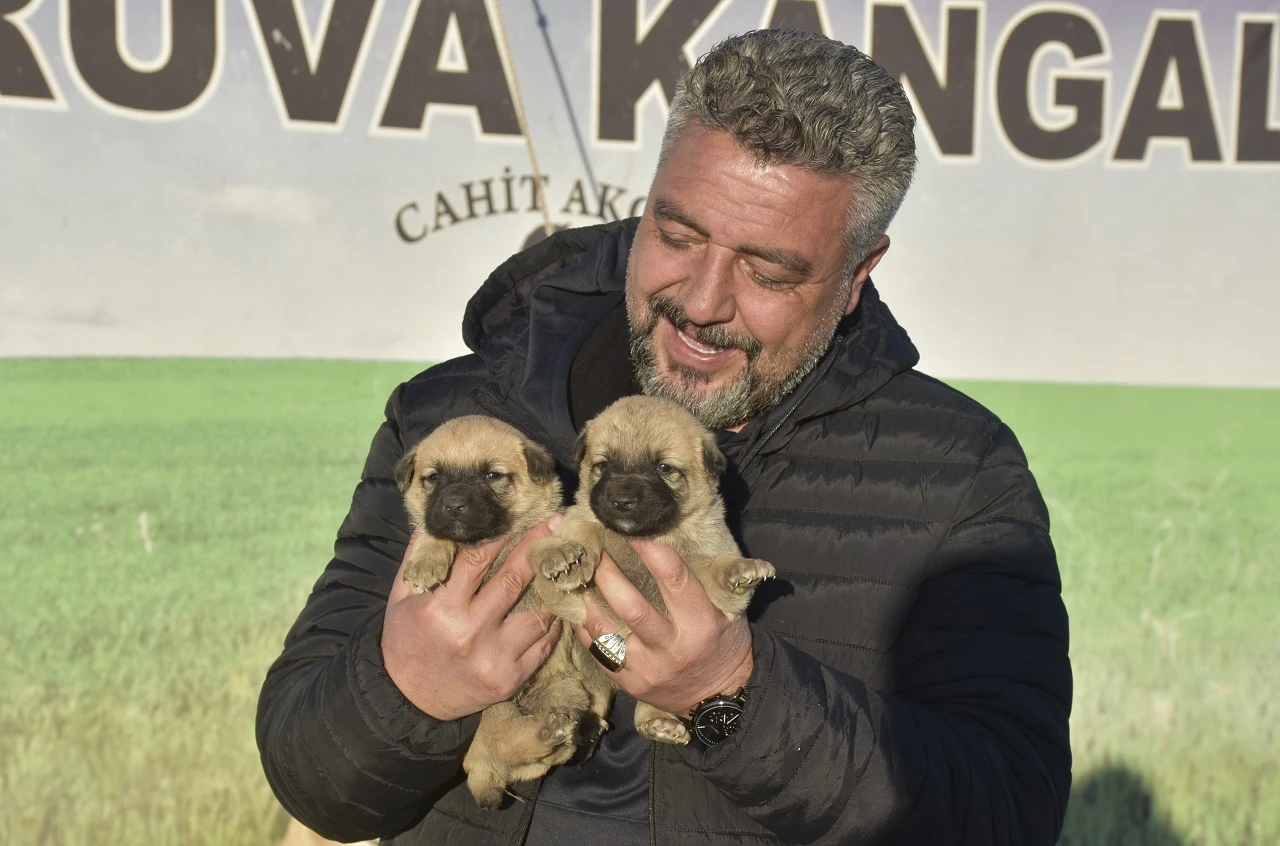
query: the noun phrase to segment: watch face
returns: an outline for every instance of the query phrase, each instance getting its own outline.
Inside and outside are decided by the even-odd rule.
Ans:
[[[736,729],[743,710],[737,702],[728,700],[720,700],[712,703],[700,710],[694,722],[694,733],[703,744],[713,745],[722,741],[732,735]]]

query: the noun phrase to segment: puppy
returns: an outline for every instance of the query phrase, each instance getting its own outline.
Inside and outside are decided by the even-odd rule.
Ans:
[[[636,395],[618,400],[590,421],[578,439],[576,457],[581,478],[577,499],[554,534],[536,541],[529,550],[537,589],[553,612],[573,624],[585,622],[587,598],[603,609],[625,638],[631,631],[613,614],[591,581],[602,552],[606,552],[658,610],[666,610],[655,581],[627,538],[653,538],[672,547],[682,557],[715,606],[731,619],[744,614],[757,585],[776,574],[770,563],[743,557],[725,523],[723,502],[717,487],[727,463],[714,438],[689,412],[671,401]],[[687,744],[691,733],[680,718],[644,703],[636,703],[636,729],[650,740]],[[612,697],[612,683],[575,639],[576,662],[583,667],[594,708],[602,722]]]
[[[493,575],[525,533],[562,507],[562,490],[549,452],[503,422],[483,416],[465,416],[446,422],[404,456],[395,472],[413,528],[423,531],[404,566],[404,578],[418,594],[444,581],[459,550],[504,537],[508,539],[484,579]],[[553,766],[569,761],[577,749],[581,716],[590,710],[590,698],[581,681],[582,669],[570,651],[576,641],[567,625],[549,658],[511,699],[486,708],[463,762],[469,788],[478,805],[490,809],[499,807],[510,783],[540,778]],[[536,590],[526,589],[511,613],[540,610],[544,607]]]

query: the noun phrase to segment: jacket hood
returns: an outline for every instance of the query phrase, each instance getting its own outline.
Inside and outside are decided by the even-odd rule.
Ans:
[[[549,283],[558,290],[581,294],[621,291],[625,280],[626,262],[638,218],[559,231],[508,259],[495,269],[469,301],[463,319],[463,341],[474,352],[484,355],[492,344],[501,342],[512,334],[521,335],[539,282],[583,261],[594,249],[596,254],[587,271],[561,275]]]

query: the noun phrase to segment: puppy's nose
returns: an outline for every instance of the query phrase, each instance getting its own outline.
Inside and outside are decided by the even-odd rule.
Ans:
[[[634,493],[628,492],[622,492],[611,494],[611,503],[618,512],[628,512],[634,507],[637,501],[637,497]]]
[[[468,506],[467,497],[455,494],[445,496],[442,504],[447,514],[453,517],[462,516],[466,511]]]

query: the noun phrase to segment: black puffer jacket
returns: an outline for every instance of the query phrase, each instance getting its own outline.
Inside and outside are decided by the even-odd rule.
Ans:
[[[722,444],[732,464],[724,489],[733,527],[746,553],[774,563],[779,578],[761,587],[754,605],[755,664],[742,731],[711,750],[654,745],[650,783],[651,838],[659,844],[756,843],[1051,844],[1059,833],[1070,788],[1068,627],[1045,507],[1014,436],[995,416],[962,394],[913,370],[916,351],[869,283],[829,354],[786,402]],[[535,802],[488,813],[475,808],[462,782],[460,763],[477,717],[441,724],[400,696],[382,666],[379,643],[385,600],[409,538],[392,467],[405,448],[448,418],[469,412],[501,416],[549,446],[569,479],[574,432],[566,393],[574,354],[591,329],[619,304],[634,221],[560,233],[508,261],[492,275],[468,306],[463,336],[475,354],[431,368],[394,391],[328,566],[263,683],[257,737],[268,779],[286,808],[311,827],[334,838],[394,837],[397,843],[520,843]]]

